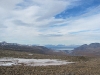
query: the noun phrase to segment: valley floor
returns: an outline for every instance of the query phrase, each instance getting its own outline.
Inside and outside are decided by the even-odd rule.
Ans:
[[[49,55],[35,54],[31,54],[30,56],[30,53],[24,52],[20,52],[1,50],[0,53],[0,59],[1,57],[0,61],[1,61],[0,63],[10,63],[9,65],[11,66],[5,65],[1,65],[0,68],[0,75],[100,75],[100,57],[94,57],[78,56],[59,56]],[[39,66],[30,66],[33,64],[35,65],[35,62],[37,65],[37,61],[40,65],[40,63],[43,65]],[[75,62],[76,63],[66,64],[64,63],[67,63],[67,61],[71,62]],[[45,64],[50,64],[53,63],[54,65],[42,66]],[[12,65],[13,63],[14,61],[14,64],[18,64],[16,65]],[[56,64],[58,64],[58,61],[60,65],[55,65]],[[65,65],[61,65],[63,62],[64,64]],[[30,62],[30,65],[27,65],[27,63],[29,64]],[[8,62],[7,60],[8,58]],[[34,59],[34,63],[33,61]],[[20,64],[22,65],[19,65]]]

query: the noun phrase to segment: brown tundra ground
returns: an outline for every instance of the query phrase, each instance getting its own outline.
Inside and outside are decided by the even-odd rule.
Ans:
[[[5,57],[9,57],[24,58],[28,58],[43,59],[59,59],[71,61],[76,63],[63,65],[55,66],[25,66],[24,64],[15,66],[0,66],[0,75],[100,75],[100,57],[93,57],[77,56],[55,56],[47,55],[35,54],[29,55],[29,53],[23,52],[7,51],[5,51],[1,50],[0,53],[0,58]]]

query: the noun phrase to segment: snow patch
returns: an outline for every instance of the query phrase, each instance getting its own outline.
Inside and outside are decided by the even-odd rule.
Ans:
[[[29,66],[42,66],[55,65],[63,65],[73,63],[75,62],[68,62],[65,60],[51,59],[31,59],[17,58],[0,58],[0,66],[6,66],[19,65],[24,64],[22,65]]]

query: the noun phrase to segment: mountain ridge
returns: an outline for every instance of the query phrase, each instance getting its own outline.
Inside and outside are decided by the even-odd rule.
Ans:
[[[100,56],[100,43],[92,43],[88,45],[87,44],[81,45],[81,46],[74,49],[71,54],[73,55],[80,56],[80,55],[83,56]]]
[[[3,50],[10,50],[24,52],[28,52],[41,54],[52,55],[68,55],[66,53],[62,51],[58,52],[55,52],[54,50],[47,48],[43,46],[39,46],[29,45],[25,45],[14,43],[8,43],[4,41],[5,42],[0,42],[0,49]]]

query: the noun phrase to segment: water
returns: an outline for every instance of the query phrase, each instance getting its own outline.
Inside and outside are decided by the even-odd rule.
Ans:
[[[73,50],[75,48],[55,48],[55,50]]]

